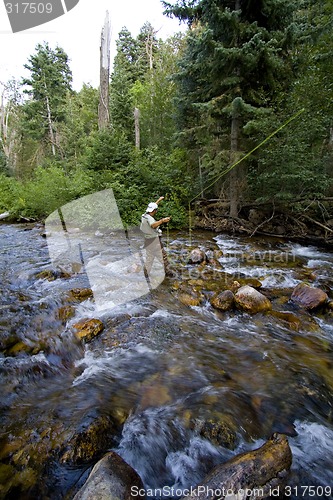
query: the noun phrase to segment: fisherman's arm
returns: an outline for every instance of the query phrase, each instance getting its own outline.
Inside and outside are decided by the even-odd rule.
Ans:
[[[159,220],[160,221],[155,221],[155,222],[151,224],[151,228],[155,229],[164,223],[168,223],[170,221],[171,217],[166,217]]]

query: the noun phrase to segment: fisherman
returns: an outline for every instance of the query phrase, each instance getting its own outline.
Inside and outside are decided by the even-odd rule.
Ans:
[[[161,225],[169,222],[172,217],[165,217],[159,220],[154,220],[158,209],[158,204],[165,198],[162,196],[155,202],[151,202],[149,203],[145,213],[141,216],[141,224],[140,229],[144,235],[144,247],[146,251],[145,271],[149,277],[155,258],[159,260],[164,265],[165,275],[170,277],[174,276],[174,272],[170,268],[168,258],[161,239],[162,231],[160,227]]]

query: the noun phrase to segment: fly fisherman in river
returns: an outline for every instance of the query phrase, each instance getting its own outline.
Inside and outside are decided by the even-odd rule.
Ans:
[[[158,205],[165,197],[161,197],[155,202],[149,203],[145,213],[141,216],[141,224],[140,229],[144,235],[144,247],[146,251],[145,271],[149,277],[155,258],[159,260],[164,266],[166,276],[173,276],[174,274],[170,267],[169,261],[161,239],[162,232],[160,228],[161,225],[170,221],[171,217],[165,217],[159,220],[154,220],[158,209]]]

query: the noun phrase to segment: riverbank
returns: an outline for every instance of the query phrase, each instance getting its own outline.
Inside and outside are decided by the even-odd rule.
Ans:
[[[314,243],[323,246],[333,248],[333,199],[327,197],[326,201],[300,202],[290,206],[270,203],[244,205],[240,211],[237,218],[231,218],[228,214],[229,204],[218,200],[200,200],[194,205],[193,220],[194,228],[210,230],[218,233],[223,232],[233,235],[262,236],[281,238],[304,244]]]

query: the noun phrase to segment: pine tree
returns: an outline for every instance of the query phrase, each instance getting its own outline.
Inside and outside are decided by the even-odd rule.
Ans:
[[[110,106],[111,120],[112,125],[115,129],[125,133],[129,140],[133,140],[134,136],[134,105],[130,90],[137,79],[138,75],[138,69],[136,65],[137,59],[137,45],[136,41],[131,35],[127,28],[124,27],[119,34],[118,40],[116,41],[117,49],[117,53],[114,60],[113,72],[111,78]]]
[[[180,110],[179,123],[184,144],[192,150],[193,158],[203,157],[205,163],[210,169],[210,173],[217,174],[236,161],[248,147],[248,136],[260,127],[260,118],[268,111],[274,109],[276,97],[287,89],[292,79],[292,71],[289,65],[290,54],[293,44],[293,32],[292,25],[295,6],[294,1],[284,0],[183,0],[175,5],[164,3],[168,13],[188,22],[191,27],[187,36],[187,45],[180,63],[180,70],[177,75],[179,86],[178,106]],[[243,165],[233,169],[230,174],[230,216],[237,216],[245,181]]]
[[[67,92],[71,91],[72,75],[69,66],[68,56],[61,47],[57,47],[53,50],[49,47],[48,43],[44,43],[44,45],[38,44],[36,48],[36,53],[29,58],[28,63],[23,66],[30,71],[30,78],[23,78],[23,85],[31,88],[23,91],[31,97],[24,108],[26,117],[26,133],[37,140],[43,140],[51,145],[52,155],[56,156],[57,138],[57,122],[62,122],[65,118],[65,105]]]

